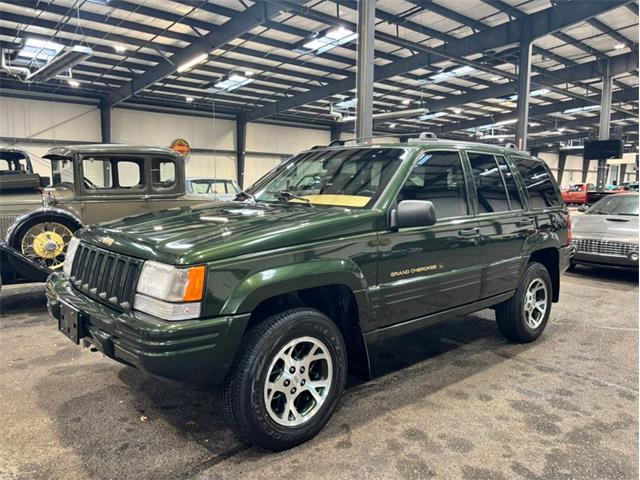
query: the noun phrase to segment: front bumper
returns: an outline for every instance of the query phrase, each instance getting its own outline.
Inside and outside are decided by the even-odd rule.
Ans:
[[[625,242],[615,238],[605,237],[595,239],[575,237],[574,242],[575,254],[572,261],[577,264],[623,268],[638,269],[638,245],[630,242]]]
[[[86,296],[74,289],[67,278],[59,274],[52,274],[47,281],[46,289],[47,305],[50,314],[57,322],[61,322],[61,304],[66,304],[79,312],[78,336],[91,344],[105,355],[124,364],[131,365],[151,374],[183,383],[203,385],[221,383],[233,359],[249,320],[250,314],[170,322],[136,311],[118,312]]]
[[[639,262],[636,259],[635,261],[628,257],[622,256],[580,252],[577,251],[572,261],[577,264],[597,266],[608,266],[621,268],[638,269]]]

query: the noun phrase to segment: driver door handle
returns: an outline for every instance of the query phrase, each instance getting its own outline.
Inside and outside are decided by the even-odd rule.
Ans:
[[[474,229],[459,230],[457,234],[461,237],[468,238],[476,237],[480,235],[480,229],[478,228],[472,228]]]

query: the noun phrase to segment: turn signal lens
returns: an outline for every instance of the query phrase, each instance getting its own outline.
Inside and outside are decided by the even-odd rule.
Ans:
[[[199,266],[188,268],[187,280],[182,300],[185,302],[202,301],[206,270],[204,265]]]

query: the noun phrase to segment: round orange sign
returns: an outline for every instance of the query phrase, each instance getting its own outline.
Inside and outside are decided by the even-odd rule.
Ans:
[[[191,148],[189,144],[186,140],[182,138],[178,138],[173,141],[170,146],[172,150],[176,151],[184,156],[188,155],[190,152]]]

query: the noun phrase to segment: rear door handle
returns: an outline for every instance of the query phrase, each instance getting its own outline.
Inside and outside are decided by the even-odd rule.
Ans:
[[[479,228],[472,228],[474,229],[463,230],[459,230],[458,235],[461,237],[467,238],[471,237],[475,237],[479,236],[480,230]]]
[[[529,218],[527,219],[521,220],[517,222],[517,226],[524,226],[533,225],[533,219]]]

